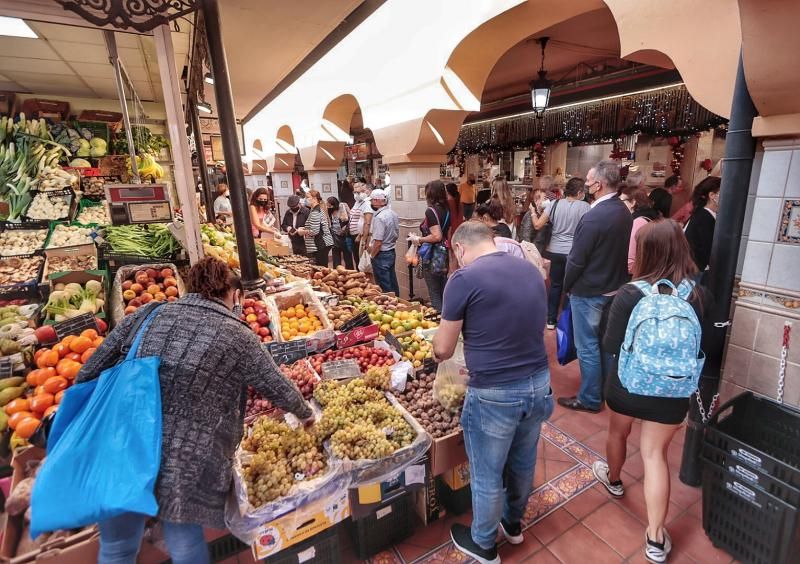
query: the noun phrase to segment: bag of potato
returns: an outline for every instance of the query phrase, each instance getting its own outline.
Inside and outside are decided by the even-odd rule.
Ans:
[[[456,412],[463,404],[469,378],[463,351],[463,341],[460,336],[453,355],[450,359],[439,363],[433,387],[433,397],[444,408]]]

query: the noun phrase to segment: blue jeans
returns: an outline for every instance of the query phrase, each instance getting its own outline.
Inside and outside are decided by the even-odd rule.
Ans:
[[[549,368],[526,379],[495,388],[468,388],[462,413],[461,420],[470,467],[473,511],[471,531],[473,541],[483,548],[489,549],[494,546],[501,517],[510,523],[519,523],[523,517],[533,485],[538,440],[542,423],[550,417],[554,409]]]
[[[126,513],[99,523],[100,539],[99,564],[135,564],[144,531],[146,516],[134,513]],[[173,564],[208,564],[210,560],[202,526],[197,524],[187,524],[162,521],[164,537]]]
[[[376,256],[371,259],[374,277],[376,282],[384,292],[393,292],[399,297],[400,291],[395,269],[395,249],[387,251],[380,251]]]
[[[603,372],[603,365],[601,345],[602,337],[600,333],[601,320],[604,308],[613,298],[609,296],[601,296],[585,297],[570,295],[572,314],[574,337],[581,374],[581,383],[577,398],[584,406],[594,409],[599,409],[602,402]]]

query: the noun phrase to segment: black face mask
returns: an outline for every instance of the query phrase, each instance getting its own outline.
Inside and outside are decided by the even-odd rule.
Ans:
[[[256,201],[256,206],[261,207],[267,207],[269,204],[269,202]]]
[[[298,207],[290,208],[290,210],[292,213],[296,213],[299,212],[300,208],[299,205]]]
[[[468,180],[468,184],[473,185],[475,184],[475,181],[473,180]]]

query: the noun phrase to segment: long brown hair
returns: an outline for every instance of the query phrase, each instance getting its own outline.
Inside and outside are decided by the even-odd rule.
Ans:
[[[508,225],[512,225],[515,217],[515,207],[513,194],[509,185],[505,179],[501,178],[495,180],[492,184],[492,196],[497,198],[500,204],[502,205],[503,213],[502,217]]]
[[[698,272],[697,268],[692,258],[688,243],[681,227],[678,223],[670,219],[666,219],[658,221],[651,221],[639,229],[636,234],[637,246],[635,263],[633,269],[633,280],[642,280],[652,284],[662,279],[668,279],[676,286],[686,279],[693,279]],[[693,297],[698,297],[697,293],[693,291]]]

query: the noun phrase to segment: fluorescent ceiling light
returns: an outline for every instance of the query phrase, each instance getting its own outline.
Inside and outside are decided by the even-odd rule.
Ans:
[[[204,101],[198,101],[196,106],[199,111],[210,114],[212,113],[212,108],[210,104]]]
[[[38,38],[37,34],[30,28],[26,22],[18,18],[0,16],[0,36],[18,37],[25,38]]]
[[[209,84],[213,85],[214,84],[214,80],[213,75],[209,72],[207,72],[204,76],[204,81]]]

